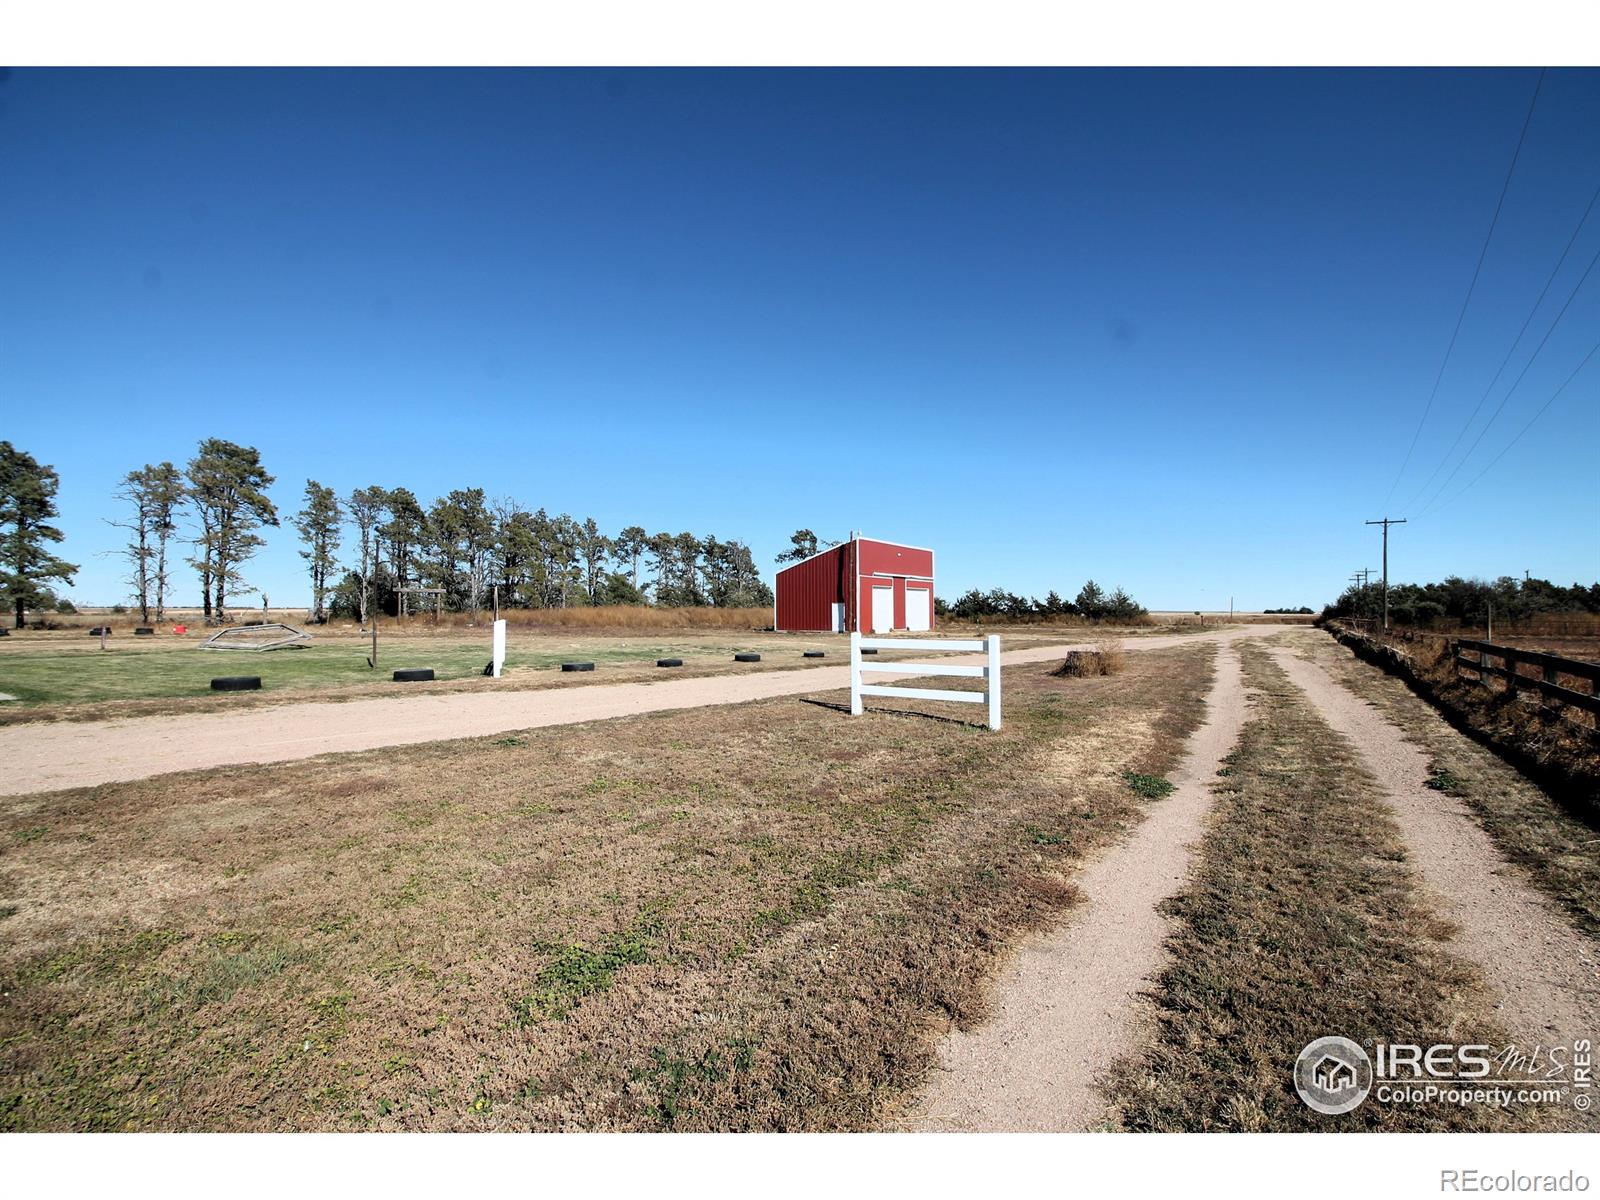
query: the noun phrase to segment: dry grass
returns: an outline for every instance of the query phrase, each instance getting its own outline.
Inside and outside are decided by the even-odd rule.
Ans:
[[[1168,906],[1178,925],[1169,942],[1173,960],[1157,979],[1158,1031],[1151,1049],[1118,1066],[1109,1091],[1124,1128],[1161,1131],[1464,1130],[1535,1126],[1551,1114],[1509,1114],[1489,1106],[1387,1105],[1372,1099],[1344,1117],[1321,1117],[1303,1104],[1293,1090],[1292,1067],[1300,1049],[1317,1037],[1336,1033],[1360,1041],[1504,1043],[1478,971],[1446,950],[1447,928],[1418,892],[1399,833],[1370,775],[1264,651],[1247,644],[1242,648],[1247,680],[1261,696],[1217,787],[1217,805],[1191,886]]]
[[[1329,630],[1351,648],[1391,673],[1397,673],[1455,724],[1492,745],[1577,810],[1593,816],[1600,813],[1600,737],[1596,736],[1597,718],[1578,709],[1547,707],[1530,688],[1509,694],[1502,681],[1492,679],[1486,683],[1458,672],[1448,640],[1435,636],[1419,636],[1410,641],[1378,638],[1334,626]],[[1587,682],[1562,674],[1556,680],[1568,686],[1587,688]]]
[[[0,1127],[36,1129],[830,1129],[871,1127],[922,1074],[945,1027],[983,1014],[981,985],[1003,946],[1074,904],[1070,865],[1143,817],[1122,772],[1166,773],[1202,714],[1213,648],[1189,646],[1143,654],[1122,677],[1062,685],[1043,664],[1008,669],[1006,729],[995,735],[973,725],[966,705],[843,716],[843,694],[669,714],[30,797],[7,805],[0,831]]]
[[[1112,638],[1102,638],[1096,641],[1095,648],[1088,650],[1072,650],[1067,653],[1061,665],[1053,672],[1057,677],[1080,678],[1107,676],[1119,674],[1124,670],[1126,653],[1122,641]]]
[[[617,605],[613,606],[502,610],[510,628],[536,630],[614,631],[699,630],[757,630],[771,628],[773,616],[771,607],[725,609],[707,607],[661,608],[645,605]],[[493,615],[487,608],[479,612],[444,612],[436,620],[431,610],[401,619],[380,616],[380,627],[410,636],[426,635],[431,630],[454,632],[485,625]],[[77,631],[104,625],[123,633],[141,624],[137,612],[118,614],[92,610],[73,614],[30,614],[30,620],[44,619],[54,628]],[[230,609],[235,625],[264,619],[293,625],[315,634],[324,629],[357,627],[355,620],[338,617],[321,627],[309,624],[305,608],[273,609],[265,619],[260,608]],[[204,630],[201,611],[196,609],[169,609],[162,628],[184,623],[194,633]]]
[[[1507,858],[1518,865],[1535,885],[1555,899],[1585,933],[1600,938],[1600,804],[1564,803],[1545,792],[1489,748],[1451,727],[1428,702],[1415,694],[1402,681],[1357,658],[1331,640],[1320,638],[1306,640],[1301,647],[1345,686],[1380,709],[1412,741],[1430,753],[1438,788],[1463,799]],[[1495,706],[1487,695],[1480,697],[1487,713]]]

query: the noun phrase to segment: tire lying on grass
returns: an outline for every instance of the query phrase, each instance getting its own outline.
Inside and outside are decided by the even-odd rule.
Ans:
[[[211,691],[236,691],[257,690],[261,689],[261,678],[257,676],[228,676],[213,678],[210,682]]]
[[[757,662],[761,661],[761,655],[758,653],[736,653],[734,656],[734,661],[739,662]]]
[[[879,653],[878,648],[862,648],[859,652],[863,655],[875,655]]]
[[[93,627],[88,630],[88,635],[97,637],[103,634],[107,636],[111,635],[114,631],[109,627]]]
[[[802,652],[802,656],[806,658],[821,658],[825,657],[825,652],[818,650],[807,650]]]
[[[561,672],[592,672],[596,666],[593,662],[570,662],[561,664]]]
[[[414,668],[397,670],[393,672],[393,680],[397,682],[426,681],[431,681],[435,679],[435,670],[430,668]]]
[[[683,660],[680,658],[664,658],[656,660],[657,668],[680,667],[683,665]]]
[[[153,636],[155,631],[152,627],[136,627],[133,631],[136,636]]]

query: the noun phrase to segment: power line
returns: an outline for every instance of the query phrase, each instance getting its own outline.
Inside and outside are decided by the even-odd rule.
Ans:
[[[1600,350],[1600,342],[1597,342],[1539,410],[1535,413],[1523,427],[1470,482],[1438,507],[1442,508],[1452,503],[1484,477],[1500,460],[1545,413]]]
[[[1384,501],[1386,506],[1405,471],[1414,451],[1456,343],[1498,221],[1513,174],[1523,146],[1547,69],[1542,68],[1497,203],[1447,349],[1407,452]]]
[[[1600,263],[1600,250],[1597,251],[1575,285],[1540,342],[1512,385],[1482,428],[1467,451],[1430,498],[1423,511],[1433,506],[1475,451],[1485,435],[1495,422],[1558,326],[1597,263]]]
[[[1477,416],[1511,359],[1569,255],[1600,196],[1600,187],[1597,187],[1573,232],[1506,354],[1481,396],[1449,447],[1411,501],[1409,506],[1415,506],[1454,452]]]

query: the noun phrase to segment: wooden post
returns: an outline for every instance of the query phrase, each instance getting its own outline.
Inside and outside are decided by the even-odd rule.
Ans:
[[[100,647],[102,651],[107,649],[108,626],[104,624],[104,618],[100,629]]]
[[[378,634],[375,613],[369,611],[372,650],[368,665],[376,671],[378,663]]]
[[[1506,688],[1508,695],[1515,696],[1517,689],[1517,661],[1514,653],[1510,648],[1506,648],[1501,651],[1506,673]]]

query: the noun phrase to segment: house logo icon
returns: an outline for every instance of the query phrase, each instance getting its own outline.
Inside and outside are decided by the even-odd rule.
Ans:
[[[1352,1111],[1364,1101],[1371,1089],[1373,1074],[1369,1057],[1361,1046],[1347,1038],[1331,1036],[1317,1039],[1302,1050],[1295,1063],[1294,1076],[1296,1091],[1307,1106],[1324,1115],[1340,1115]]]

